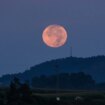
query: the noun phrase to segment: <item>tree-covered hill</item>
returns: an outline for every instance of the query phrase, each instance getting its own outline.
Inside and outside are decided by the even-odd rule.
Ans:
[[[54,60],[45,62],[41,64],[37,65],[34,66],[29,69],[31,70],[25,70],[25,72],[21,73],[8,75],[8,74],[1,77],[0,79],[0,83],[5,84],[11,83],[10,82],[14,77],[18,77],[21,81],[27,81],[25,80],[31,81],[33,77],[37,77],[43,75],[51,75],[56,74],[57,70],[59,70],[59,73],[68,73],[83,72],[87,74],[91,75],[96,82],[104,82],[105,80],[105,56],[93,56],[95,57],[81,58],[75,57],[71,57],[59,59]]]

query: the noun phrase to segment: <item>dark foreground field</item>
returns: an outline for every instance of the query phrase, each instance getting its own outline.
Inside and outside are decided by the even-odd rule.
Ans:
[[[33,90],[31,93],[31,95],[26,97],[22,96],[22,93],[19,97],[17,96],[12,97],[12,96],[12,94],[8,94],[8,89],[1,89],[0,92],[0,105],[105,105],[105,94],[104,92],[96,91],[68,91],[64,92],[64,91],[57,93],[53,91],[49,91],[37,90]],[[9,100],[11,96],[12,98],[12,100],[10,103]]]
[[[51,105],[105,105],[105,93],[103,92],[99,92],[93,91],[95,92],[91,91],[67,91],[69,92],[64,92],[57,94],[54,93],[50,94],[52,93],[48,93],[46,94],[47,93],[41,94],[36,94],[34,95],[40,96],[43,100],[42,105],[46,104]],[[58,102],[56,98],[59,97],[60,97],[60,101],[59,98],[58,98]],[[46,103],[43,103],[44,102]]]

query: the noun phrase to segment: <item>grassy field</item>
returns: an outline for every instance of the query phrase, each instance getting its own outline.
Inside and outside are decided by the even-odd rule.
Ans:
[[[32,100],[33,100],[30,104],[28,103],[24,103],[24,104],[20,102],[20,104],[7,104],[7,97],[6,95],[8,91],[8,89],[1,89],[0,92],[0,105],[105,105],[105,92],[97,91],[75,91],[77,90],[73,91],[62,91],[56,92],[48,90],[49,91],[45,90],[33,90],[31,96]]]
[[[40,97],[41,97],[44,101],[49,103],[49,105],[57,104],[62,105],[105,105],[105,94],[104,92],[96,91],[67,91],[69,92],[65,91],[67,92],[52,93],[48,92],[50,93],[34,93],[33,95]],[[56,98],[59,97],[60,99],[58,102]]]

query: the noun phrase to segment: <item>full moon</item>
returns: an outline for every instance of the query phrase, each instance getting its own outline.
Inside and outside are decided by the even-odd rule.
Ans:
[[[63,46],[67,40],[67,32],[65,28],[63,26],[59,25],[48,25],[50,26],[46,27],[44,31],[43,30],[42,38],[45,44],[50,47],[57,48]]]

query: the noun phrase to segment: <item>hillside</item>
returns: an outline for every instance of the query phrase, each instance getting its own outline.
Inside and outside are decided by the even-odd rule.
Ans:
[[[5,75],[0,78],[0,83],[4,84],[8,84],[14,77],[18,77],[21,81],[30,80],[28,81],[32,80],[33,77],[43,75],[51,75],[56,73],[56,68],[57,70],[58,69],[60,73],[70,73],[79,72],[83,72],[87,74],[90,74],[96,81],[97,82],[104,82],[105,80],[105,56],[96,56],[94,57],[83,58],[71,57],[65,58],[49,61],[46,62],[38,65],[36,65],[30,68],[30,70],[26,70],[25,72],[16,74],[9,75]],[[57,64],[57,68],[56,67]]]

